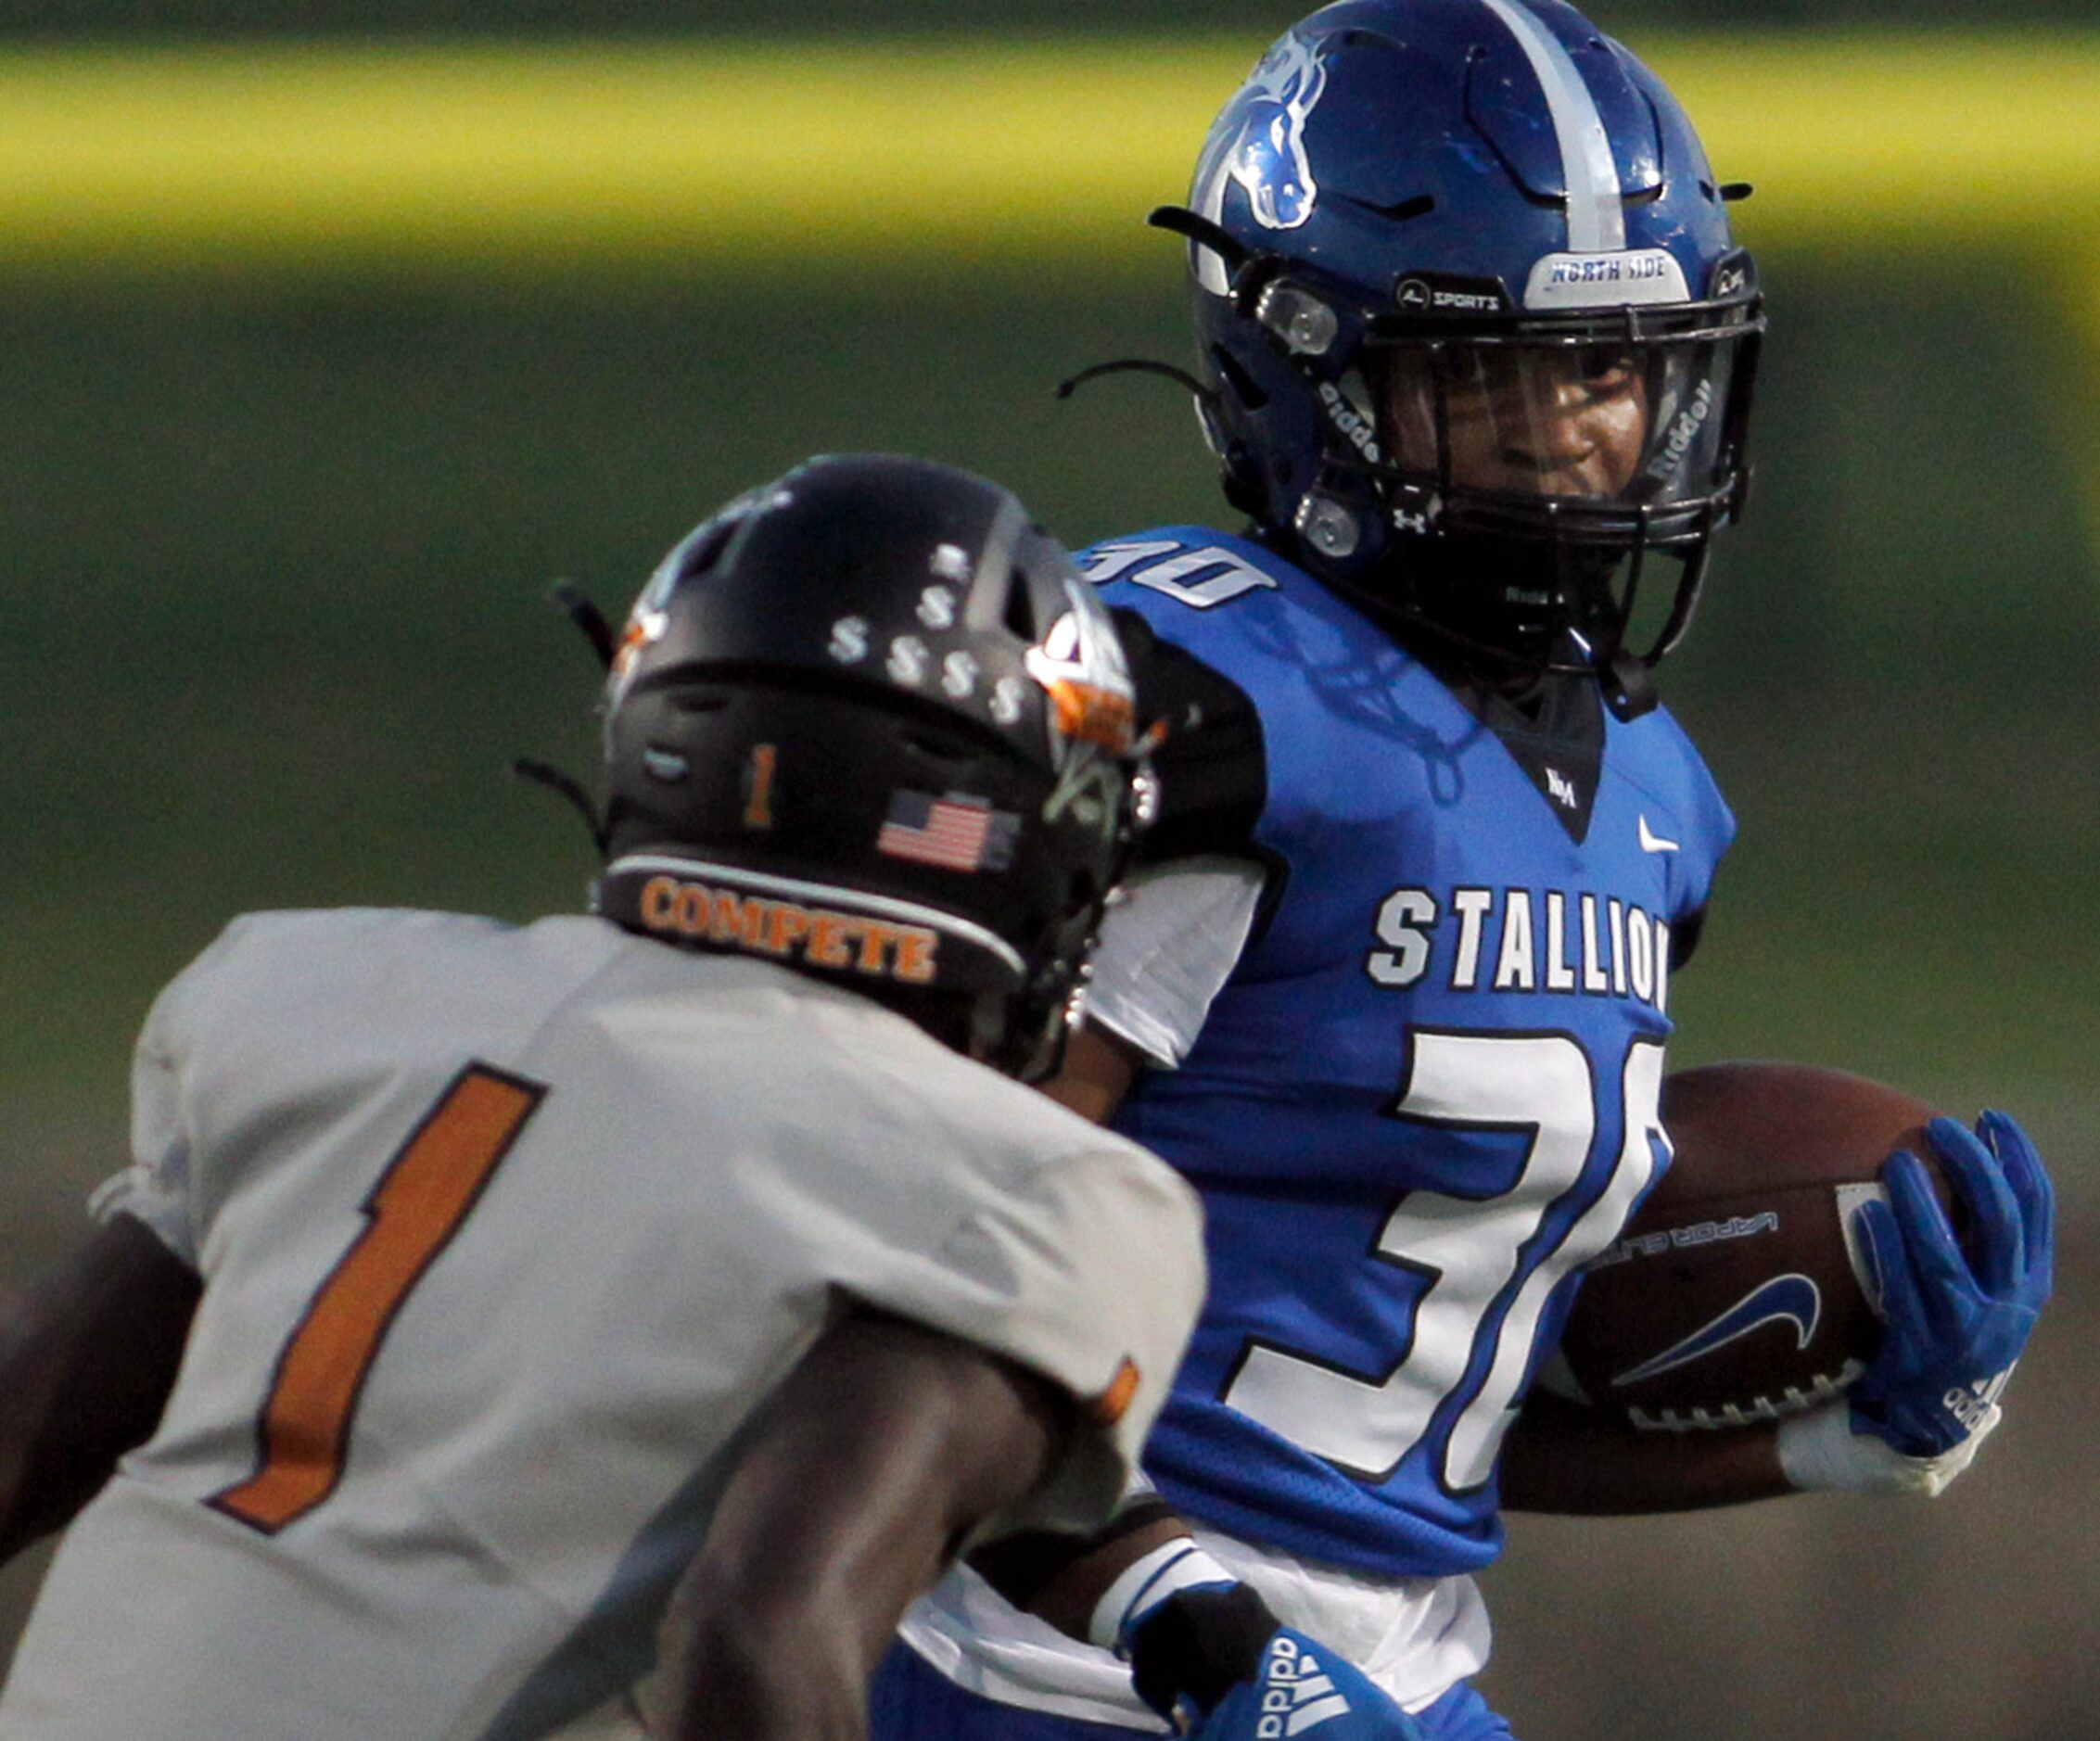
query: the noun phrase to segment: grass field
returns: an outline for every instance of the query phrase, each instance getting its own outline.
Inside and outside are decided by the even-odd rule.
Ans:
[[[617,606],[660,549],[710,503],[809,451],[857,445],[928,451],[1008,477],[1075,540],[1213,506],[1207,465],[1170,388],[1111,381],[1060,407],[1050,384],[1102,354],[1180,354],[1178,296],[1100,297],[1075,284],[982,299],[972,287],[824,295],[793,276],[662,292],[204,297],[19,298],[0,314],[11,365],[0,413],[6,732],[18,748],[0,775],[12,833],[4,883],[21,924],[12,969],[38,988],[39,1019],[0,1061],[0,1081],[47,1091],[83,1056],[113,1061],[147,990],[230,909],[267,901],[420,900],[525,909],[573,900],[586,868],[560,814],[494,772],[515,751],[588,753],[589,664],[540,599],[554,577],[571,576]],[[1672,687],[1746,815],[1713,946],[1765,963],[1707,1013],[1699,974],[1686,981],[1690,1045],[1859,1047],[1803,994],[1851,978],[1869,939],[1913,995],[1879,1011],[1892,1058],[2071,1076],[2081,985],[2050,972],[2064,944],[2036,911],[2093,912],[2087,876],[2095,599],[2066,467],[2040,418],[2048,368],[2009,324],[1985,329],[1898,277],[1821,276],[1782,280],[1781,335],[1761,415],[1757,512],[1731,542]],[[1958,984],[2000,1042],[1949,1031],[1930,993]],[[1959,402],[1922,358],[1964,354]]]

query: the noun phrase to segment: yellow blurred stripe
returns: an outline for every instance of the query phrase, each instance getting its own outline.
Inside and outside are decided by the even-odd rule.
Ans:
[[[531,266],[655,259],[841,261],[937,254],[939,262],[1117,247],[1149,204],[1177,196],[1215,92],[1245,61],[1184,47],[1140,58],[1048,45],[1015,54],[894,42],[822,46],[497,47],[21,54],[0,60],[0,261],[192,261],[274,256],[314,262],[415,259]]]
[[[2068,238],[2100,242],[2100,34],[1956,39],[1820,36],[1674,40],[1661,45],[1654,63],[1694,117],[1721,176],[1755,182],[1758,197],[1740,211],[1746,236],[1855,250],[1864,247],[1953,248],[1982,242],[2048,248]]]
[[[0,272],[253,266],[567,271],[590,264],[801,262],[951,272],[979,261],[1144,262],[1166,246],[1138,224],[1150,205],[1180,197],[1203,128],[1260,45],[1240,37],[1190,41],[1088,40],[958,45],[900,39],[817,43],[19,50],[0,56]],[[1720,174],[1759,184],[1741,225],[1752,244],[1860,249],[2060,247],[2068,229],[2100,246],[2100,33],[2004,40],[1676,36],[1641,44],[1699,120]]]

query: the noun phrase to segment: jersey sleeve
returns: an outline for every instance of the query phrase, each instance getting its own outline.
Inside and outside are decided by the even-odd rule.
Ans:
[[[1244,951],[1266,883],[1264,870],[1250,859],[1210,857],[1139,870],[1104,918],[1086,993],[1086,1019],[1130,1044],[1156,1067],[1176,1068],[1192,1048],[1212,1003]]]
[[[1199,1209],[1193,1192],[1165,1165],[1134,1150],[1119,1147],[1064,1155],[984,1199],[954,1227],[936,1255],[935,1269],[885,1297],[856,1289],[870,1303],[952,1334],[1045,1376],[1077,1400],[1079,1423],[1053,1472],[1024,1503],[995,1521],[987,1535],[1023,1528],[1089,1529],[1110,1517],[1137,1463],[1202,1303],[1205,1282]]]
[[[150,1010],[134,1049],[132,1076],[131,1164],[103,1183],[90,1198],[90,1213],[100,1222],[121,1213],[141,1221],[181,1260],[194,1269],[199,1266],[199,1230],[194,1211],[192,1163],[194,1128],[188,1099],[189,1063],[205,1023],[207,1008],[244,921],[237,920],[162,990]]]
[[[1137,679],[1140,716],[1163,734],[1151,758],[1160,791],[1160,810],[1139,843],[1139,870],[1126,886],[1126,898],[1108,912],[1092,962],[1087,1006],[1088,1019],[1135,1048],[1155,1067],[1176,1067],[1191,1048],[1212,1001],[1245,948],[1269,873],[1253,836],[1267,800],[1266,755],[1259,710],[1241,686],[1189,650],[1160,636],[1140,610],[1120,605],[1113,612]]]
[[[1151,759],[1160,788],[1160,811],[1139,843],[1140,862],[1154,864],[1198,855],[1254,855],[1253,834],[1266,802],[1266,769],[1261,718],[1253,701],[1238,684],[1188,650],[1159,636],[1144,615],[1125,605],[1112,610],[1138,684],[1139,717],[1163,732]]]

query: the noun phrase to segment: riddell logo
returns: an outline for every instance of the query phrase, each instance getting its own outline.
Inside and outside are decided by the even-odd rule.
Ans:
[[[1354,408],[1332,383],[1320,383],[1318,389],[1318,397],[1330,420],[1338,431],[1355,447],[1367,461],[1377,464],[1381,460],[1381,453],[1369,420]]]
[[[1286,1633],[1273,1638],[1262,1673],[1261,1712],[1254,1733],[1259,1741],[1274,1741],[1303,1735],[1334,1718],[1347,1715],[1351,1707],[1317,1659]]]
[[[1700,380],[1691,400],[1674,420],[1662,448],[1646,469],[1646,476],[1661,478],[1682,466],[1701,429],[1712,414],[1714,401],[1713,387],[1710,381]]]

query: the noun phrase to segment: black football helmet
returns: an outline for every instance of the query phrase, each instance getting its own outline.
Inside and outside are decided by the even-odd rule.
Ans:
[[[966,473],[911,458],[850,454],[817,458],[737,500],[686,537],[661,564],[636,602],[612,662],[605,709],[605,863],[594,890],[594,909],[630,929],[685,947],[755,954],[867,990],[974,1057],[1027,1079],[1053,1068],[1073,1009],[1086,949],[1129,855],[1149,788],[1135,744],[1133,684],[1111,620],[1063,551],[1008,490]]]

